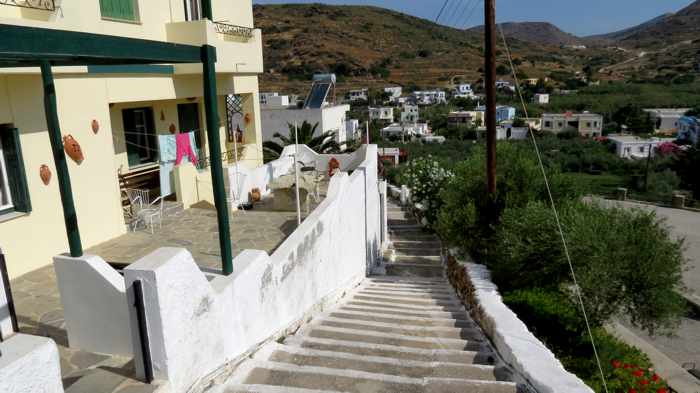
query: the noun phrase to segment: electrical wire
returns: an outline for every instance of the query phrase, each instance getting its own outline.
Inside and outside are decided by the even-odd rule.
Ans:
[[[538,145],[532,127],[528,123],[528,128],[538,160],[539,164],[544,180],[546,188],[562,243],[564,251],[572,277],[576,293],[584,319],[588,334],[590,338],[593,350],[605,392],[609,393],[605,377],[593,335],[588,318],[580,288],[576,276],[565,235],[560,220],[557,207],[552,194],[549,182]],[[529,118],[527,108],[524,100],[510,50],[503,30],[500,24],[498,26],[503,42],[508,60],[510,64],[519,98],[526,118]]]
[[[479,9],[479,5],[483,3],[483,0],[478,0],[474,5],[469,15],[465,20],[464,24],[462,25],[462,29],[467,29],[468,27],[469,22],[477,9]]]
[[[467,0],[464,2],[460,0],[456,0],[458,4],[455,10],[451,14],[447,16],[447,18],[443,24],[451,28],[459,19],[463,17],[472,0]],[[466,5],[466,8],[461,6]],[[459,12],[461,8],[461,13]]]
[[[448,4],[450,0],[445,0],[445,1],[438,14],[435,20],[435,23],[438,23],[440,18],[443,13],[443,12]]]
[[[456,11],[453,16],[457,16],[456,18],[452,19],[451,19],[450,23],[447,23],[448,26],[453,27],[458,27],[457,23],[461,20],[467,12],[474,4],[472,4],[472,3],[477,0],[466,0],[466,3],[460,3],[465,5],[464,9],[463,7],[461,12],[458,17]]]

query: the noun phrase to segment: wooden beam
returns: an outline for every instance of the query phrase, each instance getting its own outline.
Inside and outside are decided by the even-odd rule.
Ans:
[[[41,65],[41,69],[44,93],[44,107],[50,141],[57,173],[59,189],[63,208],[64,218],[71,256],[74,257],[81,257],[83,253],[76,212],[74,204],[70,179],[61,133],[57,110],[57,104],[55,86],[51,66],[48,61],[44,61]]]
[[[40,66],[45,61],[50,61],[53,65],[132,64],[153,64],[200,63],[199,47],[195,46],[106,35],[60,30],[0,24],[0,54],[3,64],[15,64],[19,66]]]
[[[201,49],[201,59],[203,67],[203,80],[204,90],[203,94],[205,105],[207,133],[214,198],[217,214],[220,246],[222,261],[222,270],[225,275],[233,273],[232,252],[228,212],[229,208],[225,191],[219,133],[219,121],[217,99],[217,89],[215,65],[216,61],[216,48],[205,44]]]
[[[496,37],[495,14],[495,0],[485,0],[485,80],[486,100],[485,123],[487,131],[487,186],[489,195],[493,198],[496,193],[496,146],[497,142],[496,105],[496,89],[495,85],[496,67]]]

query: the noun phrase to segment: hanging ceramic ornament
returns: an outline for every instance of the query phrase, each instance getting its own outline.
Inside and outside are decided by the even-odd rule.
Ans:
[[[251,115],[248,113],[247,112],[244,116],[244,120],[245,124],[250,124],[251,120]]]
[[[43,164],[45,165],[41,165],[39,173],[40,173],[40,177],[42,181],[47,186],[50,182],[52,175],[50,168],[47,165]]]
[[[97,134],[99,130],[100,126],[98,121],[95,119],[93,119],[91,123],[91,127],[94,134]]]
[[[176,128],[175,124],[173,124],[171,123],[169,127],[169,131],[171,134],[175,134],[176,132]]]
[[[64,147],[65,153],[78,164],[82,163],[84,156],[81,148],[78,142],[70,134],[63,137]]]

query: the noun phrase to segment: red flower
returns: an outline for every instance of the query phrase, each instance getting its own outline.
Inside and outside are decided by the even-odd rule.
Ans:
[[[647,385],[649,384],[649,380],[645,379],[642,380],[638,383],[643,386]]]
[[[655,382],[659,381],[660,377],[656,374],[655,374],[650,378]]]
[[[624,367],[625,369],[629,369],[634,367],[633,366],[629,364],[624,364],[623,368]]]
[[[637,390],[633,388],[630,388],[628,391],[628,393],[637,393]]]
[[[613,367],[614,368],[616,369],[621,367],[622,363],[618,360],[614,360],[611,362]]]
[[[657,391],[657,393],[669,393],[667,389],[663,388],[659,388]]]
[[[633,374],[636,377],[642,377],[644,374],[645,373],[641,370],[636,370],[638,371],[634,371]]]

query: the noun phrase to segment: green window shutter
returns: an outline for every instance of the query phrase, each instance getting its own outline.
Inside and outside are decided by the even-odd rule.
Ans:
[[[135,21],[137,20],[136,13],[135,0],[100,0],[100,8],[102,17],[115,19]]]
[[[14,210],[27,213],[31,211],[31,205],[26,176],[20,143],[19,132],[16,128],[0,132],[0,141],[2,144],[7,166],[6,170],[9,180],[10,191],[13,199]]]

